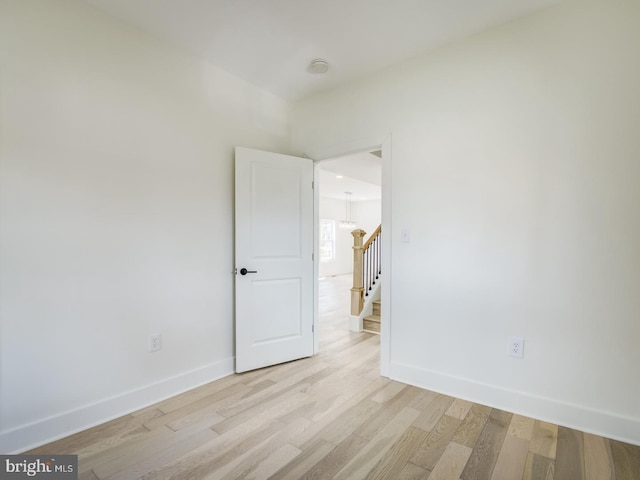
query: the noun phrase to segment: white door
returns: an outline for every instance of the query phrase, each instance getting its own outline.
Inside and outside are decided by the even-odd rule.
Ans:
[[[313,355],[314,332],[313,326],[313,164],[311,160],[243,148],[235,148],[235,238],[236,372],[242,372]]]

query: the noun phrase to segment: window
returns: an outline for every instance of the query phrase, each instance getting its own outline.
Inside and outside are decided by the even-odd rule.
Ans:
[[[324,262],[335,261],[335,220],[325,219],[320,219],[320,261]]]

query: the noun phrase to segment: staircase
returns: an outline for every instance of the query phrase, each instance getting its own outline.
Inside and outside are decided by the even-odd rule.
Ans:
[[[380,300],[376,300],[372,302],[373,304],[373,312],[371,315],[364,317],[363,322],[363,330],[373,333],[380,333]]]
[[[362,238],[367,234],[363,229],[357,229],[351,232],[354,239],[353,250],[354,254],[353,269],[353,285],[351,289],[350,330],[355,331],[366,331],[374,333],[380,333],[381,314],[380,309],[380,301],[376,300],[380,298],[381,266],[381,226],[379,226],[365,243]]]

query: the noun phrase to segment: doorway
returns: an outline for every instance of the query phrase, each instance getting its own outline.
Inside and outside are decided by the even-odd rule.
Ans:
[[[351,315],[351,288],[357,286],[353,284],[354,274],[354,240],[353,231],[360,230],[365,232],[363,239],[365,243],[381,224],[381,152],[377,150],[372,152],[361,152],[326,160],[319,162],[318,171],[319,207],[319,233],[320,239],[318,275],[320,290],[319,302],[320,322],[324,319],[323,313],[345,317],[345,327],[352,331],[360,331],[360,322]],[[379,316],[367,311],[371,320],[367,320],[368,330],[379,333]],[[369,300],[380,293],[374,280],[373,289],[366,289],[367,309],[372,310]]]
[[[391,237],[390,200],[391,147],[391,136],[388,135],[373,142],[355,142],[331,148],[326,148],[313,151],[312,158],[316,159],[316,172],[315,177],[319,184],[315,191],[315,215],[314,224],[320,227],[320,193],[323,188],[323,179],[326,188],[327,175],[332,175],[335,180],[344,180],[344,176],[353,176],[345,174],[339,159],[354,154],[375,157],[378,164],[377,179],[373,181],[364,179],[364,183],[373,184],[377,190],[376,194],[378,207],[376,216],[378,223],[373,228],[368,224],[377,222],[369,217],[365,220],[366,226],[363,230],[372,232],[378,224],[382,224],[385,232],[390,232],[385,237],[385,241],[381,247],[381,262],[384,268],[386,278],[390,278],[391,269],[390,254]],[[388,283],[381,288],[382,306],[381,316],[382,320],[380,336],[381,374],[389,377],[390,351],[390,289]],[[350,191],[339,184],[333,187],[333,195],[342,199],[337,199],[339,212],[345,212],[340,216],[346,216],[345,193]],[[321,262],[317,261],[315,275],[316,281],[316,324],[318,326],[321,291],[320,293]],[[320,235],[316,234],[315,254],[320,257]],[[349,234],[349,241],[348,248],[353,259],[353,237]],[[358,208],[352,206],[351,214],[357,222]],[[327,268],[322,268],[323,276],[327,276]],[[335,178],[339,175],[343,175],[343,179]],[[329,170],[329,174],[321,172]],[[349,315],[347,311],[345,318]]]
[[[309,352],[304,355],[296,355],[300,358],[318,353],[319,349],[318,340],[319,335],[312,333],[319,327],[319,260],[319,254],[320,246],[318,234],[313,235],[314,225],[319,225],[319,194],[320,188],[314,188],[315,181],[320,179],[320,160],[333,160],[346,155],[326,154],[315,155],[316,162],[310,161],[308,154],[306,162],[299,158],[254,150],[236,148],[236,241],[240,238],[253,238],[253,235],[238,235],[239,218],[247,220],[252,224],[258,221],[264,226],[273,224],[273,218],[280,218],[283,211],[289,212],[288,219],[283,223],[288,224],[297,229],[297,225],[304,223],[311,226],[310,234],[301,236],[296,233],[290,237],[300,244],[300,248],[289,249],[286,258],[300,261],[302,265],[308,265],[311,269],[307,277],[311,282],[313,288],[302,288],[301,284],[294,288],[290,288],[289,293],[299,295],[311,301],[310,308],[305,310],[311,319],[306,328],[300,325],[303,317],[294,313],[300,310],[295,306],[300,303],[291,298],[281,301],[277,299],[272,303],[282,306],[288,306],[288,315],[278,316],[278,318],[292,320],[285,323],[288,329],[285,333],[285,326],[273,335],[271,329],[272,322],[258,322],[259,326],[263,324],[269,326],[261,329],[269,333],[264,335],[256,343],[255,332],[256,328],[251,327],[251,321],[256,315],[248,316],[250,321],[240,322],[238,318],[239,305],[251,304],[251,301],[238,301],[238,288],[236,288],[236,368],[238,372],[238,352],[242,350],[238,344],[240,338],[248,346],[248,350],[254,349],[255,345],[271,344],[273,339],[297,339],[310,334]],[[385,190],[389,193],[389,182],[385,180],[385,172],[388,180],[390,169],[390,135],[376,146],[365,149],[361,148],[345,149],[336,151],[364,152],[369,155],[376,156],[381,159],[380,182],[379,191],[383,199]],[[381,354],[380,371],[382,375],[389,376],[389,326],[390,318],[389,311],[390,289],[382,287],[382,298],[387,300],[380,316],[383,320],[380,333]],[[245,175],[249,171],[253,172],[251,178],[258,179],[266,178],[267,183],[264,189],[258,190],[268,197],[256,203],[253,193],[249,196],[254,200],[248,203],[239,201],[238,197],[239,193],[245,192],[246,188],[239,189],[238,185],[250,185],[253,190],[255,181],[248,181]],[[253,171],[264,164],[273,170],[271,163],[277,166],[277,172],[273,171],[271,177],[276,173],[280,174],[284,167],[295,170],[285,179],[281,183],[291,188],[284,189],[279,187],[279,183],[273,178],[269,179],[267,174]],[[265,284],[259,273],[263,276],[271,271],[263,265],[264,268],[255,270],[247,267],[236,267],[236,281],[240,274],[243,279],[249,274],[256,277],[252,285],[260,280]],[[256,362],[261,364],[242,367],[242,371],[285,361],[297,357],[269,359],[264,360],[265,355],[257,355]],[[380,263],[386,272],[391,270],[389,248],[391,238],[380,247],[381,257]],[[390,232],[389,211],[390,204],[388,199],[378,202],[382,225],[386,224]],[[242,249],[236,244],[236,265],[254,263],[261,259],[263,255],[250,259],[238,258],[238,251],[246,251],[255,253],[254,248]],[[246,151],[248,156],[242,163],[246,166],[250,166],[242,179],[238,178],[239,150]],[[302,191],[310,192],[313,199],[308,203],[312,210],[296,207]],[[250,210],[255,214],[259,214],[254,222],[246,210],[243,214],[238,212],[238,205],[248,205],[261,206]],[[302,174],[303,164],[308,164],[313,172],[305,181]],[[257,244],[276,245],[280,251],[282,246],[292,242],[276,242],[269,240]],[[256,308],[248,309],[259,317],[264,316],[264,309]],[[239,335],[238,324],[243,326],[250,325],[242,331],[250,333],[246,335]],[[290,285],[294,280],[299,283],[300,276],[294,278],[289,275],[286,279]],[[283,264],[281,262],[268,262],[270,266]],[[270,293],[262,297],[275,300]],[[345,213],[351,209],[347,200]],[[256,294],[256,287],[248,290]],[[290,195],[283,195],[283,191],[289,192],[291,189]],[[261,229],[267,232],[271,229],[265,227]],[[273,352],[280,354],[280,350],[276,348]],[[251,240],[254,247],[257,241]],[[352,275],[357,279],[359,275]],[[305,199],[309,196],[304,194]],[[303,239],[308,238],[308,242]]]

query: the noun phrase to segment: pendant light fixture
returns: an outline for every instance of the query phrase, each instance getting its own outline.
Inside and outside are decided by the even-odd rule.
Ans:
[[[345,192],[345,215],[346,219],[339,221],[339,228],[344,229],[352,229],[356,228],[356,224],[351,218],[351,198],[352,192]]]

